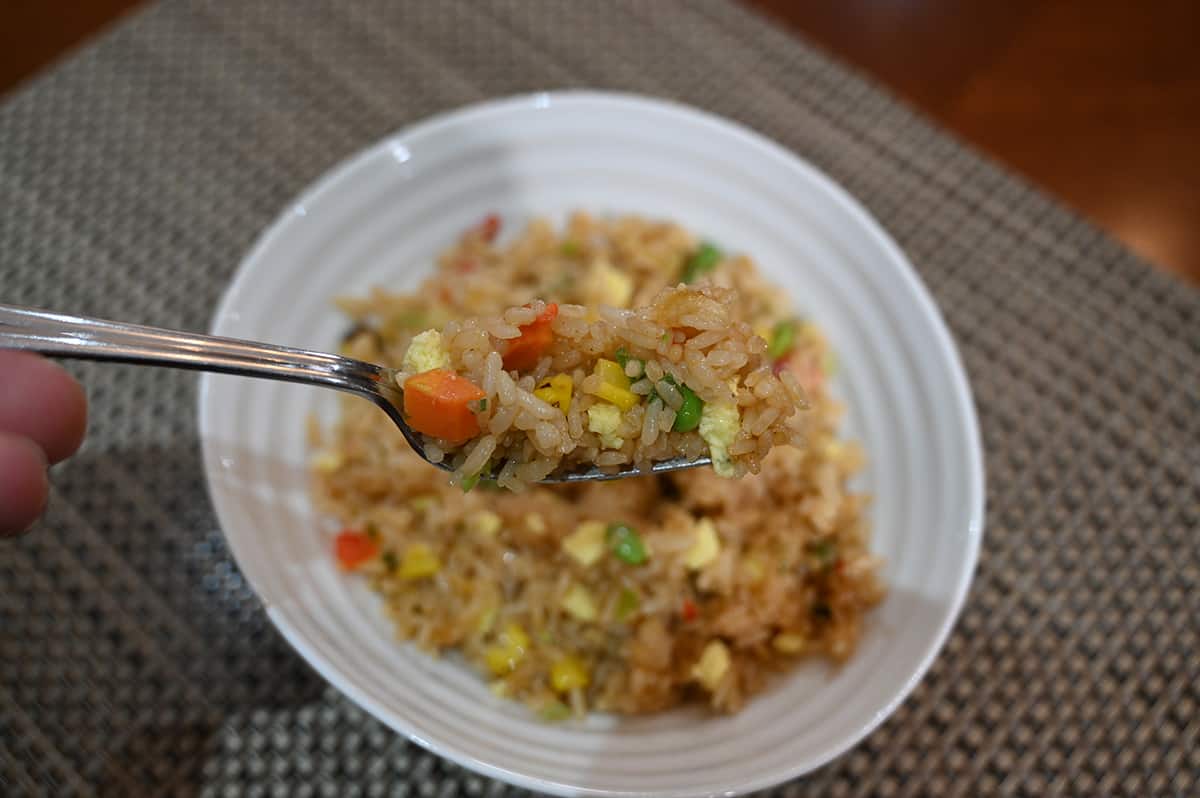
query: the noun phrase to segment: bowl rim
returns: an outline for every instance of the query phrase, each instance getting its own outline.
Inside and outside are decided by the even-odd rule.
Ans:
[[[961,614],[977,566],[984,531],[986,494],[982,438],[969,380],[951,333],[931,294],[900,247],[859,201],[829,176],[801,156],[740,122],[670,99],[626,92],[575,89],[523,93],[481,101],[430,115],[392,132],[333,164],[284,205],[246,253],[217,304],[208,327],[214,335],[235,310],[253,267],[289,229],[297,216],[290,212],[333,190],[365,164],[387,152],[397,142],[489,116],[575,106],[601,106],[667,114],[732,138],[745,146],[761,151],[802,175],[836,205],[884,252],[915,300],[921,313],[931,324],[938,357],[946,364],[953,389],[951,398],[960,415],[966,447],[968,521],[965,555],[947,612],[916,667],[892,698],[852,733],[802,763],[729,781],[717,791],[688,789],[649,792],[598,789],[528,775],[473,756],[450,741],[427,739],[413,722],[382,706],[343,676],[311,648],[304,636],[278,609],[263,601],[265,612],[283,637],[321,677],[385,725],[432,753],[478,773],[523,788],[564,796],[689,798],[704,795],[736,795],[766,789],[817,770],[858,745],[887,719],[909,695],[929,670]],[[237,544],[226,533],[221,519],[221,504],[212,475],[216,457],[211,444],[211,421],[206,411],[213,386],[212,375],[202,374],[197,398],[198,422],[208,494],[227,545],[241,570]],[[246,579],[262,601],[262,593],[247,574]]]

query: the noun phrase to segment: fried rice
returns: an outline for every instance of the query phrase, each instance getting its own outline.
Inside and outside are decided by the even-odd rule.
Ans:
[[[858,447],[837,437],[841,407],[827,389],[834,358],[816,326],[794,316],[782,293],[762,280],[749,257],[724,255],[677,225],[631,217],[603,219],[575,213],[562,230],[536,220],[506,243],[497,238],[498,219],[488,218],[439,258],[436,272],[412,295],[376,289],[366,297],[338,300],[354,324],[342,347],[347,354],[396,367],[406,378],[405,357],[421,332],[439,327],[451,367],[474,380],[490,401],[478,411],[480,434],[457,448],[432,438],[426,442],[458,465],[457,486],[419,458],[381,410],[347,397],[339,421],[330,430],[311,425],[315,502],[344,528],[334,541],[337,559],[381,594],[398,636],[435,653],[457,651],[486,677],[495,693],[522,701],[548,721],[597,710],[637,715],[696,700],[728,713],[806,656],[845,660],[857,647],[866,612],[884,596],[865,516],[867,498],[846,485],[864,462]],[[713,405],[734,401],[740,409],[736,480],[706,469],[582,485],[525,485],[550,465],[528,429],[517,444],[497,439],[523,410],[499,400],[506,387],[533,395],[553,375],[571,376],[573,410],[542,400],[559,414],[559,449],[568,440],[583,458],[607,466],[645,462],[675,451],[703,453],[709,442],[657,418],[657,434],[644,441],[649,394],[638,394],[641,413],[608,433],[610,447],[584,421],[596,398],[588,365],[623,348],[631,387],[668,375]],[[561,308],[554,332],[565,339],[522,373],[495,368],[512,333],[544,314],[548,302]],[[690,318],[707,324],[664,324],[644,337],[622,335],[640,313],[676,296],[699,301],[717,316]],[[687,343],[700,337],[704,354],[725,351],[712,375],[687,367]],[[495,482],[470,480],[493,455],[514,465]],[[678,410],[668,388],[658,392],[656,412]],[[492,436],[492,451],[480,456],[478,446]]]
[[[495,316],[448,322],[441,331],[429,329],[416,336],[404,355],[397,378],[404,389],[404,407],[410,424],[424,434],[424,452],[434,462],[453,461],[456,484],[468,484],[501,463],[496,481],[502,487],[515,490],[553,474],[594,466],[610,473],[627,464],[647,470],[654,462],[711,455],[716,472],[731,478],[759,470],[762,458],[777,444],[800,444],[800,431],[787,422],[807,402],[791,371],[773,372],[766,341],[732,316],[733,290],[709,286],[680,286],[662,290],[647,307],[634,310],[536,301]]]

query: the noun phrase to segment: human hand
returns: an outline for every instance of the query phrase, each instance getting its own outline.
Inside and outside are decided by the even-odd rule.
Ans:
[[[45,508],[49,488],[47,467],[66,458],[78,449],[86,429],[87,403],[83,388],[61,367],[36,355],[14,351],[0,350],[0,537],[16,534],[28,528]]]

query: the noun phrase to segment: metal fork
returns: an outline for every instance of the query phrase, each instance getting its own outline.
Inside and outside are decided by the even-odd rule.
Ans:
[[[0,304],[0,348],[25,350],[60,358],[99,360],[204,371],[309,384],[358,394],[379,406],[398,427],[413,450],[429,463],[420,434],[410,427],[403,416],[403,394],[395,378],[395,371],[386,367],[333,354],[236,339],[218,337],[49,312],[41,310]],[[691,460],[680,458],[655,463],[643,471],[630,465],[610,474],[595,467],[586,470],[552,474],[541,481],[547,484],[608,480],[663,473],[712,464],[708,457]],[[451,472],[448,462],[430,464]]]

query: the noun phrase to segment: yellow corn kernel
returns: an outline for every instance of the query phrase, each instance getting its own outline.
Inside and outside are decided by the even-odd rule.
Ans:
[[[530,639],[524,629],[518,624],[514,622],[506,625],[500,636],[500,643],[512,649],[518,650],[522,656],[530,644]]]
[[[526,526],[532,533],[540,535],[546,531],[546,524],[544,518],[538,513],[532,512],[525,515],[524,520]]]
[[[468,528],[477,536],[484,539],[493,539],[502,527],[502,519],[496,513],[486,510],[481,510],[471,515],[468,519]]]
[[[441,564],[437,554],[425,543],[416,543],[411,545],[405,550],[400,567],[399,576],[406,580],[414,580],[428,577],[437,573],[441,569]]]
[[[561,600],[561,606],[572,616],[578,620],[587,622],[595,620],[597,613],[596,605],[589,591],[581,585],[573,584],[568,590]]]
[[[606,550],[606,542],[605,538],[606,526],[603,522],[593,520],[581,522],[570,535],[564,538],[561,545],[564,551],[583,566],[590,567],[602,557]]]
[[[488,648],[484,654],[485,661],[490,671],[494,674],[498,676],[504,675],[511,672],[515,667],[517,663],[508,647],[501,645],[496,645]]]
[[[515,623],[509,623],[499,635],[497,644],[490,647],[485,651],[484,658],[490,670],[497,675],[504,675],[514,670],[524,656],[529,645],[528,635],[520,625]]]
[[[616,406],[624,413],[639,403],[639,396],[626,389],[607,382],[601,382],[593,392],[595,396]]]
[[[729,652],[725,645],[719,640],[714,640],[707,644],[699,660],[692,668],[691,675],[703,686],[710,691],[715,690],[729,668],[731,661]]]
[[[560,693],[565,693],[574,689],[583,688],[589,684],[590,676],[587,667],[579,658],[572,656],[565,656],[553,665],[551,671],[551,684],[554,690]]]
[[[594,372],[604,383],[609,384],[622,389],[628,389],[631,383],[629,378],[625,373],[623,367],[618,363],[614,361],[602,358],[597,361],[594,368]]]
[[[559,374],[542,381],[534,391],[534,395],[551,405],[561,410],[564,414],[568,414],[571,404],[574,384],[571,376],[567,374]]]
[[[796,654],[802,651],[805,646],[805,639],[800,635],[788,633],[780,633],[775,636],[772,641],[773,648],[782,653],[789,654]]]
[[[695,526],[696,537],[691,547],[685,552],[684,561],[687,568],[694,570],[700,569],[711,563],[718,556],[720,549],[720,544],[715,525],[709,518],[703,518]]]

